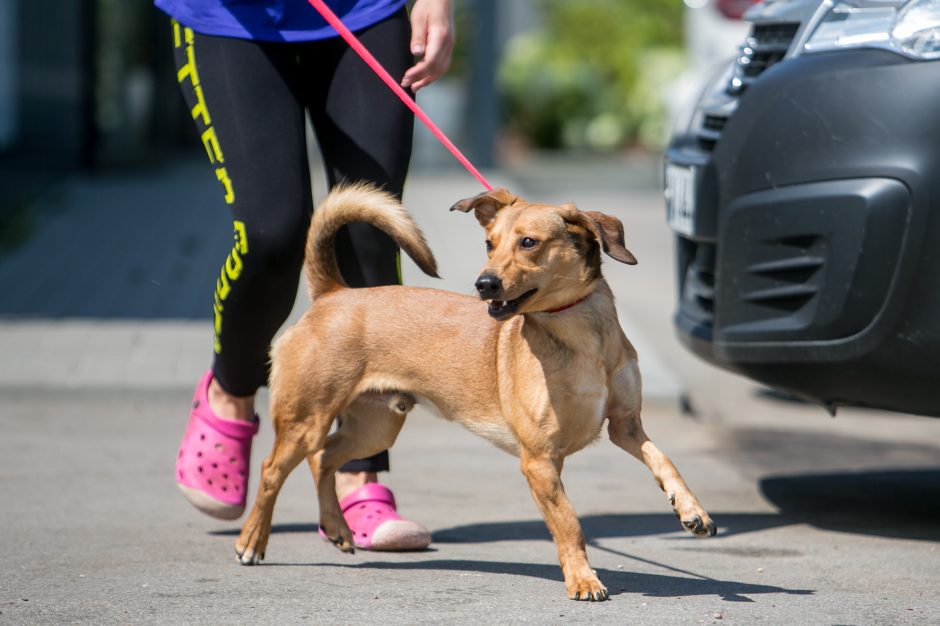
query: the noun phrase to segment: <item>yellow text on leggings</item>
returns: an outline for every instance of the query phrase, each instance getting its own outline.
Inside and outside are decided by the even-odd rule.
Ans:
[[[223,185],[225,202],[230,205],[235,201],[234,187],[224,164],[224,155],[208,109],[200,82],[196,60],[194,31],[187,27],[182,27],[175,19],[172,23],[175,48],[180,48],[185,45],[186,62],[177,71],[178,82],[182,83],[187,80],[190,82],[195,103],[191,110],[193,120],[202,127],[200,136],[207,153],[210,163],[216,165],[215,172],[218,180]],[[214,317],[214,351],[221,354],[222,348],[221,338],[224,304],[231,292],[232,285],[241,275],[243,267],[243,257],[248,254],[248,242],[245,224],[235,219],[233,224],[235,243],[222,268],[216,284],[213,307]]]

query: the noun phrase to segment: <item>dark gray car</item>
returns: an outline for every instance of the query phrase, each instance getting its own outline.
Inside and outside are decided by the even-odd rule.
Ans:
[[[754,7],[746,16],[754,25],[736,60],[704,91],[693,110],[678,125],[666,154],[665,173],[668,222],[676,233],[679,295],[674,327],[689,349],[709,362],[825,405],[855,404],[940,417],[940,0],[880,1],[865,0],[825,1],[775,0]]]

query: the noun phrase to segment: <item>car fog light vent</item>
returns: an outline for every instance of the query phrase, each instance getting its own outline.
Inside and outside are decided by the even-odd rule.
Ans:
[[[754,53],[751,58],[750,63],[743,68],[744,75],[749,78],[755,78],[761,74],[767,69],[781,60],[785,55],[785,51],[776,51],[772,52],[766,52]]]
[[[706,115],[703,123],[703,127],[710,130],[721,132],[726,122],[727,118],[722,116],[710,115]]]
[[[799,23],[775,23],[773,24],[759,24],[754,26],[752,35],[754,39],[763,44],[775,44],[789,46],[793,39],[799,27]]]
[[[704,151],[709,152],[713,151],[720,137],[720,135],[727,120],[727,117],[715,115],[706,115],[703,120],[702,124],[697,137],[699,147]]]
[[[764,250],[776,258],[749,263],[747,267],[748,279],[742,282],[741,300],[779,311],[792,312],[797,311],[809,303],[820,292],[819,279],[826,263],[825,248],[825,238],[815,235],[791,235],[766,241],[772,248]]]
[[[686,276],[684,294],[685,300],[695,305],[700,315],[706,315],[711,316],[714,311],[714,302],[715,298],[714,287],[714,275],[709,272],[693,266],[689,268]]]
[[[748,86],[752,82],[766,70],[782,60],[785,56],[799,28],[799,23],[756,24],[741,49],[737,58],[726,90],[729,95],[740,95]]]
[[[784,285],[747,292],[741,295],[743,300],[785,311],[795,311],[801,308],[806,304],[819,292],[818,288],[812,285]]]
[[[708,152],[712,152],[717,144],[717,138],[713,138],[702,136],[698,136],[698,145],[703,151]]]
[[[684,245],[688,246],[689,262],[684,273],[684,278],[681,282],[681,298],[683,311],[686,315],[706,324],[711,324],[713,318],[715,305],[715,270],[716,250],[714,244],[700,243],[694,243],[686,240]]]
[[[824,265],[824,259],[819,256],[802,256],[758,263],[748,266],[749,273],[784,279],[788,279],[792,282],[805,282],[818,270]]]

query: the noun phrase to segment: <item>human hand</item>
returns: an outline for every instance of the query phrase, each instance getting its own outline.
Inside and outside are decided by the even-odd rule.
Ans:
[[[416,0],[410,14],[412,34],[410,46],[412,54],[421,59],[405,73],[401,83],[404,88],[410,87],[414,92],[430,84],[442,76],[450,66],[455,39],[453,24],[451,0]]]

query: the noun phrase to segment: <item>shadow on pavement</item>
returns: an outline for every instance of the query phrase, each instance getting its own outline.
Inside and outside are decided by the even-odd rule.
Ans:
[[[929,541],[940,541],[940,473],[940,469],[924,469],[864,471],[851,473],[809,474],[765,477],[758,482],[763,496],[778,509],[777,513],[709,512],[719,528],[719,538],[797,524],[808,524],[822,529],[884,537]],[[674,533],[681,530],[672,514],[612,514],[588,515],[580,518],[586,537],[594,539],[633,537]],[[514,540],[550,540],[544,521],[540,520],[472,524],[440,530],[434,533],[434,543],[469,543]],[[702,549],[722,551],[717,547]]]
[[[586,536],[593,539],[634,537],[680,533],[679,539],[697,540],[685,533],[672,513],[650,514],[610,514],[588,515],[579,518]],[[435,531],[433,535],[433,542],[437,544],[481,543],[501,541],[552,540],[543,519],[497,522],[464,525]],[[728,536],[787,525],[794,522],[774,513],[719,513],[712,515],[719,527],[719,536]],[[317,525],[313,523],[284,523],[272,525],[271,533],[317,533]],[[234,528],[208,532],[214,536],[238,536],[241,529]]]
[[[791,589],[774,586],[713,579],[690,573],[683,572],[693,577],[663,575],[597,568],[597,574],[612,596],[628,593],[652,597],[680,597],[713,595],[730,602],[754,602],[747,595],[766,594],[812,595],[815,590]],[[532,577],[564,583],[560,568],[553,564],[520,563],[508,561],[452,560],[432,560],[391,562],[377,561],[347,565],[334,563],[312,564],[272,564],[267,566],[290,566],[313,567],[320,566],[383,570],[432,570]]]
[[[940,469],[894,470],[765,477],[759,484],[762,493],[767,500],[777,507],[783,517],[825,529],[885,537],[932,541],[940,541]]]
[[[579,517],[586,537],[591,539],[620,538],[670,534],[684,531],[672,513],[645,513],[641,514],[605,514],[587,515]],[[552,540],[543,519],[472,524],[435,531],[433,537],[435,543],[471,543],[501,541],[536,540]],[[775,513],[711,513],[719,529],[719,536],[726,536],[783,526],[791,523]],[[687,537],[682,533],[681,538]]]
[[[760,490],[766,499],[779,510],[775,513],[709,512],[719,528],[719,538],[799,524],[808,524],[822,529],[884,537],[940,542],[940,526],[935,521],[940,518],[940,469],[929,468],[765,477],[759,481]],[[695,541],[695,550],[733,553],[738,556],[791,556],[800,554],[751,549],[746,555],[741,553],[742,548],[700,545],[690,536],[686,536],[672,513],[644,513],[640,514],[599,514],[580,516],[580,520],[586,537],[592,541],[609,538],[625,538],[680,533],[676,540]],[[437,530],[433,534],[434,544],[484,543],[502,541],[551,540],[543,519],[468,524]],[[315,533],[318,527],[313,523],[273,524],[271,533]],[[238,536],[240,529],[227,529],[209,533],[218,536]]]

